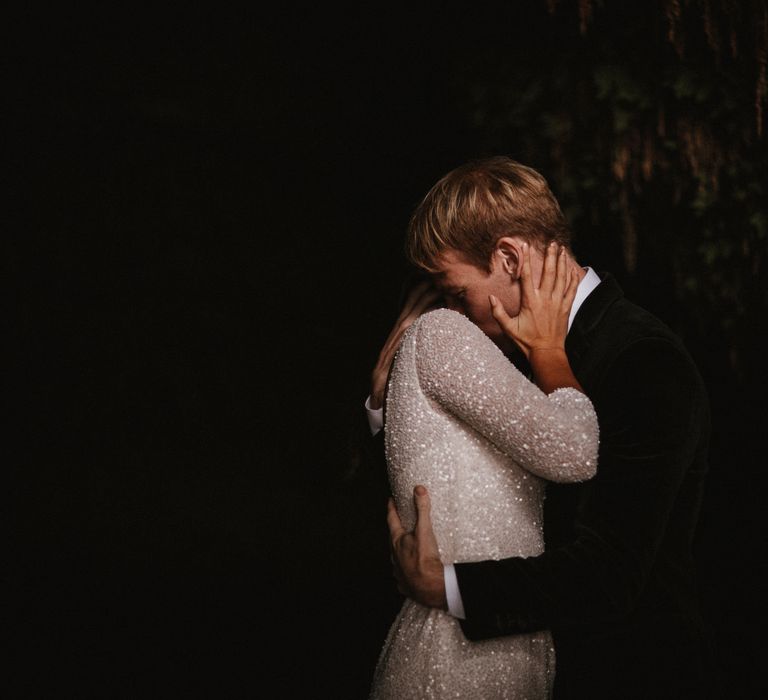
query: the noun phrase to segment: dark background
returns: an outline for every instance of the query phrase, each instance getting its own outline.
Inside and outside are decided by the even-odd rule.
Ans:
[[[505,152],[544,172],[574,225],[576,250],[584,264],[613,271],[631,295],[682,333],[709,386],[715,416],[711,474],[697,543],[703,605],[718,639],[721,670],[730,697],[753,696],[766,652],[759,570],[765,565],[765,369],[765,138],[755,134],[755,65],[747,35],[738,60],[713,61],[705,46],[696,55],[696,3],[690,4],[690,66],[666,42],[665,3],[597,3],[586,23],[575,4],[528,1],[468,8],[439,4],[406,11],[382,4],[357,10],[306,9],[228,11],[189,2],[168,11],[30,11],[9,23],[8,227],[3,262],[13,290],[7,298],[8,377],[17,397],[9,401],[9,565],[4,576],[14,652],[7,677],[15,697],[41,697],[54,688],[61,697],[254,696],[276,683],[278,696],[364,697],[377,655],[399,601],[388,575],[382,475],[367,473],[354,456],[369,372],[394,317],[404,275],[403,234],[411,209],[440,175],[470,158]],[[669,66],[691,68],[699,56],[711,62],[693,80],[731,90],[723,127],[712,137],[729,156],[716,163],[722,184],[701,194],[702,177],[671,157],[685,132],[663,142],[671,166],[632,185],[611,163],[631,129],[620,119],[641,119],[650,99],[595,66],[623,66],[651,83]],[[711,104],[727,104],[721,94],[701,99],[672,80],[671,111],[709,121]],[[588,73],[599,98],[571,89]]]

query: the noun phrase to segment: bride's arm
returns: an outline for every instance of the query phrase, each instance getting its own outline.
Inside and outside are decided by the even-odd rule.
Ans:
[[[566,482],[580,481],[593,477],[596,468],[598,441],[597,419],[591,403],[586,396],[573,388],[561,388],[548,395],[524,377],[483,332],[465,317],[453,311],[442,309],[428,314],[419,319],[416,326],[417,372],[422,391],[444,409],[464,421],[529,471],[548,480]]]

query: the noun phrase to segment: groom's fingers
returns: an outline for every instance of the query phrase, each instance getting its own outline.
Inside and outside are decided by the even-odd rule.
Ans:
[[[424,541],[423,537],[434,537],[431,519],[431,503],[427,489],[423,486],[416,486],[414,490],[414,501],[416,509],[416,515],[415,532],[417,537],[420,541]]]
[[[387,521],[390,533],[392,543],[394,544],[405,532],[395,506],[394,500],[390,497],[387,504]]]

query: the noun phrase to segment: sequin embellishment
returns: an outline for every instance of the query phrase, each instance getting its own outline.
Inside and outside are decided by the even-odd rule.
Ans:
[[[526,379],[477,326],[457,312],[441,309],[423,315],[406,331],[395,359],[388,388],[385,442],[391,488],[405,529],[414,527],[413,486],[423,483],[431,493],[433,525],[443,563],[535,556],[543,551],[542,519],[545,479],[564,482],[586,480],[595,474],[598,443],[597,420],[590,399],[574,389],[560,389],[547,396]],[[370,698],[519,698],[541,700],[550,696],[556,660],[549,631],[511,636],[479,642],[467,642],[457,621],[447,613],[406,600],[386,639],[374,676]]]

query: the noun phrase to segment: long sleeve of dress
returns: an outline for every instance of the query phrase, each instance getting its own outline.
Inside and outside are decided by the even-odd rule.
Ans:
[[[591,478],[596,472],[598,446],[598,423],[592,403],[583,393],[571,388],[558,389],[548,396],[521,374],[486,335],[464,316],[451,310],[441,309],[423,315],[416,323],[417,375],[423,392],[443,409],[464,421],[530,472],[551,481],[574,482]]]
[[[478,639],[548,627],[564,628],[626,619],[641,601],[660,556],[671,557],[668,550],[673,546],[684,551],[694,526],[695,504],[701,496],[697,484],[701,460],[697,456],[707,409],[699,379],[691,360],[666,339],[649,338],[636,343],[619,353],[594,391],[601,429],[600,470],[581,496],[571,541],[535,557],[457,565],[456,570],[468,621],[462,627],[469,638]],[[670,566],[662,585],[655,580],[653,593],[668,601],[673,592],[682,589],[686,561],[678,554],[679,560]],[[675,514],[675,507],[686,508],[687,515]],[[680,542],[668,540],[670,527]]]

